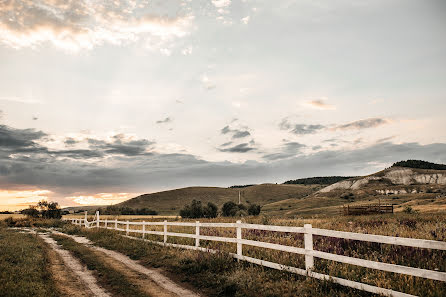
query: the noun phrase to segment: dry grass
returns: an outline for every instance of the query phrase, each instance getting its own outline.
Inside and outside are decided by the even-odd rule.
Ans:
[[[314,227],[335,230],[445,241],[446,241],[446,216],[443,212],[435,215],[397,213],[393,215],[381,215],[354,217],[320,218],[306,219],[271,219],[251,216],[242,220],[249,223],[258,223],[291,226],[302,226],[306,223],[311,223]],[[326,237],[314,236],[314,243],[315,249],[322,251],[371,260],[441,271],[446,272],[446,252],[363,242]],[[353,266],[319,259],[315,259],[316,271],[357,281],[421,296],[444,296],[446,292],[446,283],[428,280]],[[304,256],[254,247],[244,246],[242,251],[245,255],[278,263],[303,268],[304,266]],[[253,230],[243,230],[243,238],[299,247],[303,247],[303,235],[299,234]],[[235,228],[200,228],[201,234],[215,236],[235,237]],[[200,241],[201,246],[207,247],[224,252],[235,252],[235,244],[206,241]],[[106,230],[85,232],[94,239],[101,238],[99,242],[110,247],[115,247],[102,234]],[[169,231],[174,232],[195,234],[194,227],[169,226]],[[194,239],[169,237],[167,242],[194,245]],[[260,280],[264,282],[270,282],[272,291],[286,295],[282,290],[276,287],[286,285],[281,282],[273,282],[269,280]],[[222,218],[201,221],[234,222],[236,219]],[[162,226],[147,226],[146,230],[162,231]],[[175,253],[181,258],[184,252],[177,249],[169,250],[169,253]],[[161,236],[151,235],[145,235],[149,239],[161,241]],[[243,285],[254,289],[254,284],[245,284]],[[140,238],[141,234],[131,233]],[[357,296],[349,293],[344,296]],[[156,263],[156,259],[152,259],[152,264]],[[237,280],[236,286],[242,286]],[[320,288],[321,284],[317,284],[315,288]],[[131,230],[139,226],[131,226]],[[237,268],[234,273],[240,273]]]
[[[0,221],[4,220],[11,217],[14,219],[26,218],[25,217],[27,216],[20,214],[0,214]]]

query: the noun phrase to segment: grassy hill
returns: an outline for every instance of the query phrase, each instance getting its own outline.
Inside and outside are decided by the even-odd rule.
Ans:
[[[227,201],[231,201],[238,202],[238,196],[240,191],[241,202],[245,204],[254,204],[264,205],[286,199],[294,198],[299,199],[308,195],[320,189],[321,185],[289,185],[267,184],[262,184],[239,188],[198,187],[190,187],[142,195],[132,199],[122,202],[116,206],[136,208],[141,208],[145,207],[156,210],[159,214],[166,215],[178,214],[180,209],[185,205],[190,203],[193,199],[200,200],[204,204],[211,202],[220,207]]]

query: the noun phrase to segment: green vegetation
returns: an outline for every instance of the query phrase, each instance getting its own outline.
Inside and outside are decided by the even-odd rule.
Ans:
[[[254,184],[249,184],[247,185],[235,185],[228,187],[231,188],[244,188],[254,186]]]
[[[55,235],[51,236],[65,249],[71,252],[86,265],[89,270],[92,270],[98,280],[99,284],[114,294],[112,296],[124,296],[147,297],[147,295],[140,290],[138,286],[124,276],[119,272],[99,259],[97,255],[90,249],[76,242],[72,239],[65,236]]]
[[[232,217],[236,216],[240,217],[241,216],[246,216],[247,214],[247,209],[245,205],[241,204],[237,204],[231,201],[227,201],[222,207],[222,211],[221,212],[222,216],[228,217]]]
[[[35,218],[30,217],[20,218],[15,218],[11,216],[4,219],[1,223],[8,227],[18,227],[16,228],[25,227],[45,228],[56,227],[61,227],[69,223],[66,222],[59,219],[55,219]]]
[[[21,213],[29,217],[37,218],[56,219],[60,219],[62,216],[62,212],[57,202],[50,202],[43,200],[39,202],[36,206],[31,206],[27,209],[22,210]]]
[[[317,177],[305,178],[293,180],[289,180],[283,183],[286,184],[293,184],[310,185],[319,184],[324,185],[328,185],[336,183],[340,181],[352,178],[354,178],[354,176],[329,176],[325,177]]]
[[[0,227],[0,295],[6,297],[26,297],[30,296],[41,297],[49,297],[58,296],[50,273],[48,269],[48,259],[44,244],[36,235],[21,233]]]
[[[111,205],[113,206],[108,206],[104,208],[98,208],[97,211],[100,211],[101,214],[110,215],[158,215],[157,211],[147,208],[138,208],[134,209],[129,207],[121,207],[115,206]]]
[[[207,187],[191,187],[142,195],[128,200],[116,205],[118,207],[128,207],[134,209],[148,208],[155,209],[159,215],[177,215],[182,208],[186,205],[190,205],[194,199],[201,202],[204,207],[209,202],[214,204],[220,209],[225,202],[229,201],[238,202],[239,192],[241,197],[241,202],[245,204],[253,204],[264,205],[286,199],[293,198],[302,198],[314,192],[321,187],[318,185],[303,185],[263,184],[261,185],[256,185],[244,188],[229,188]]]
[[[261,206],[256,204],[251,204],[248,208],[248,215],[256,216],[260,214],[261,210]]]
[[[392,167],[405,167],[421,169],[425,169],[442,170],[446,170],[446,165],[442,164],[438,164],[420,160],[406,160],[408,161],[403,161],[397,162],[392,165]]]
[[[218,207],[214,204],[210,202],[208,202],[206,206],[202,206],[201,201],[193,200],[190,205],[186,205],[183,209],[180,210],[180,216],[184,218],[213,218],[217,217],[218,213]]]

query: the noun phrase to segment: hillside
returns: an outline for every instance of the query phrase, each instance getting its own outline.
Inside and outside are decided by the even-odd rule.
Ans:
[[[160,214],[164,215],[173,214],[178,214],[180,209],[185,205],[190,203],[193,199],[200,200],[204,204],[211,202],[220,207],[227,201],[232,201],[237,202],[240,191],[241,202],[246,204],[253,203],[263,205],[291,198],[302,198],[320,189],[320,185],[288,185],[266,184],[256,185],[241,188],[191,187],[142,195],[132,199],[122,202],[116,206],[139,208],[147,207],[155,210]]]
[[[368,176],[353,178],[341,181],[323,188],[302,199],[289,199],[270,203],[264,206],[263,211],[271,215],[278,215],[290,217],[297,216],[317,216],[338,215],[340,206],[348,204],[352,205],[376,203],[391,204],[395,205],[395,212],[402,211],[409,206],[415,210],[425,212],[446,211],[446,172],[442,170],[423,169],[393,166],[392,167]]]

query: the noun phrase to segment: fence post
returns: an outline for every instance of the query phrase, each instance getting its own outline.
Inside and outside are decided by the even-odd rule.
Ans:
[[[87,211],[85,211],[85,216],[84,214],[85,219],[84,220],[84,225],[86,229],[87,227]]]
[[[195,242],[195,246],[198,247],[200,246],[200,238],[199,240],[200,232],[200,225],[199,221],[196,221],[196,229],[195,236],[196,234]]]
[[[117,218],[115,218],[115,230],[117,230],[118,229],[117,224]]]
[[[96,227],[99,228],[100,222],[100,216],[99,211],[96,211],[96,218],[97,220]]]
[[[107,229],[107,217],[105,220],[105,229]]]
[[[237,233],[237,255],[238,257],[242,257],[242,245],[241,241],[242,237],[242,229],[240,225],[241,224],[241,220],[237,220],[239,221],[236,221],[237,225],[236,229]]]
[[[129,222],[127,219],[126,224],[126,234],[128,237],[129,233]]]
[[[145,221],[143,221],[142,224],[142,237],[144,240],[145,236]]]
[[[164,244],[167,243],[167,220],[164,220],[164,240],[163,238]]]
[[[304,227],[305,231],[304,236],[304,242],[305,250],[307,253],[312,251],[313,249],[313,244],[312,225],[310,224],[305,224]],[[312,255],[306,254],[305,257],[305,267],[307,271],[307,273],[314,268],[314,258]]]

